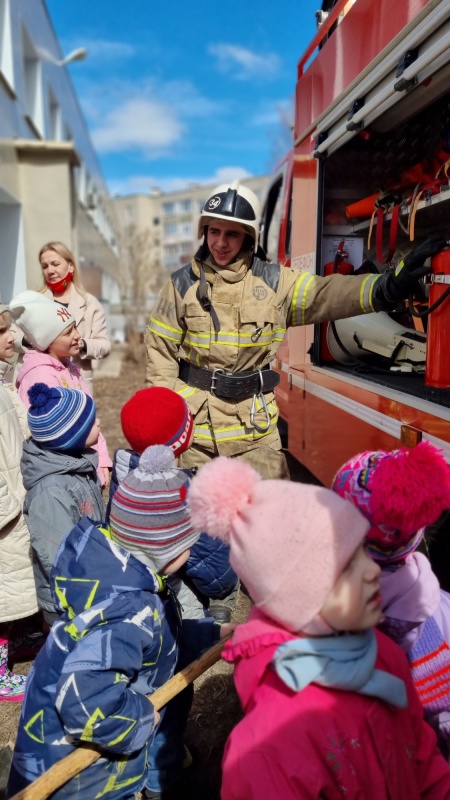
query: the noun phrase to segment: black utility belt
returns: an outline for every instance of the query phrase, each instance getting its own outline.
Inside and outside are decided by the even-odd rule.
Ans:
[[[179,370],[179,376],[182,381],[189,385],[211,393],[219,397],[229,398],[237,400],[243,400],[256,395],[272,392],[280,380],[279,374],[273,371],[267,366],[259,370],[251,370],[232,373],[220,368],[212,370],[201,368],[181,359]]]

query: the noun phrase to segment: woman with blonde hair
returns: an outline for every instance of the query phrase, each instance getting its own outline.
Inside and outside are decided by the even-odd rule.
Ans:
[[[62,242],[54,241],[43,245],[39,252],[39,260],[43,273],[44,285],[40,291],[49,297],[66,306],[75,319],[77,328],[81,337],[81,346],[79,354],[72,359],[81,371],[83,379],[92,394],[93,388],[92,360],[103,358],[109,354],[111,347],[111,343],[108,334],[104,311],[100,303],[95,297],[84,290],[73,254]]]

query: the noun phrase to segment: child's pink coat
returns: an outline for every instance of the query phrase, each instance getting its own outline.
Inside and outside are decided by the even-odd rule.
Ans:
[[[224,658],[235,663],[235,682],[246,716],[233,731],[227,743],[223,765],[222,800],[316,800],[321,797],[330,800],[404,800],[443,800],[450,797],[450,769],[436,747],[436,736],[423,717],[423,711],[412,683],[408,664],[402,650],[383,634],[376,632],[379,650],[376,667],[400,677],[406,684],[409,704],[407,709],[398,709],[378,699],[351,692],[325,688],[312,684],[298,694],[287,688],[269,665],[278,645],[295,637],[253,608],[248,623],[237,629],[232,642],[226,645]]]
[[[16,379],[16,387],[19,395],[28,410],[30,404],[27,390],[36,383],[42,382],[51,387],[62,386],[66,388],[77,389],[91,395],[81,375],[79,368],[67,359],[63,363],[48,354],[33,350],[29,350],[25,354]],[[94,447],[99,453],[99,467],[112,468],[112,462],[109,456],[104,436],[100,433],[98,444]]]

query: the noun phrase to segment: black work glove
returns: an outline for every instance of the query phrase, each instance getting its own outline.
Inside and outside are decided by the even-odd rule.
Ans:
[[[381,278],[378,287],[388,302],[395,303],[408,299],[414,292],[417,282],[427,274],[431,272],[431,268],[423,265],[426,259],[444,249],[447,245],[446,239],[441,235],[434,235],[426,240],[407,255],[405,259],[399,263],[395,269],[386,271]]]

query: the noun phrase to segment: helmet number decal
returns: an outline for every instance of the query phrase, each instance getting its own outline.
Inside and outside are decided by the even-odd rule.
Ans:
[[[208,202],[208,208],[212,209],[216,209],[221,203],[221,198],[217,196],[211,198]]]

